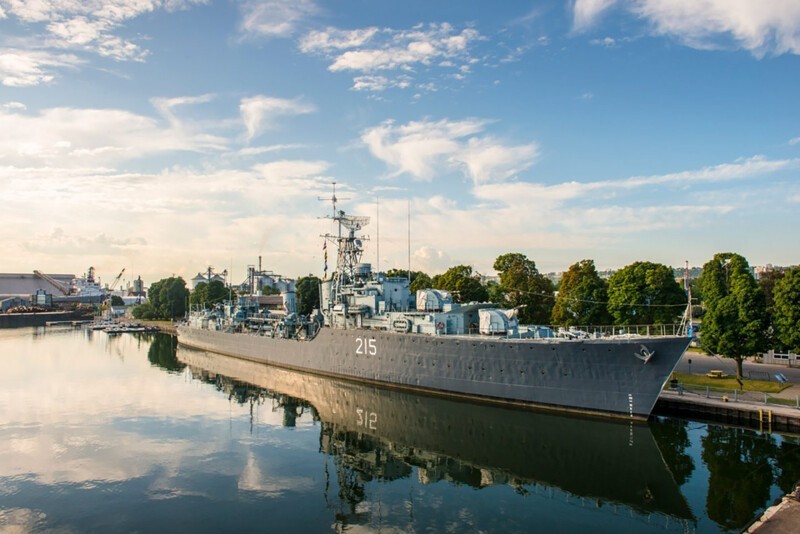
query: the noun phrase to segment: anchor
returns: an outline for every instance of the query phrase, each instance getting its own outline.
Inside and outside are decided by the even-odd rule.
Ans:
[[[642,360],[646,364],[654,356],[655,352],[650,350],[644,345],[642,344],[639,352],[633,354],[638,358]]]

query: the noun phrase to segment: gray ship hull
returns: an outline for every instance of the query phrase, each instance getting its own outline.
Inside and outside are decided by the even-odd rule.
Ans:
[[[209,330],[182,325],[177,328],[179,342],[188,346],[275,366],[442,395],[469,398],[491,403],[527,405],[580,413],[599,414],[631,419],[646,419],[650,414],[661,390],[687,347],[690,339],[678,336],[614,338],[583,340],[533,340],[463,336],[435,336],[367,330],[344,330],[324,328],[313,339],[303,341],[250,334]],[[638,357],[644,349],[653,355],[646,363]]]

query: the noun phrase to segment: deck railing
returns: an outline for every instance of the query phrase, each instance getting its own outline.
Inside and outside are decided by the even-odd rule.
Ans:
[[[528,333],[535,329],[537,335],[533,337],[542,338],[579,339],[592,339],[615,336],[685,336],[684,325],[676,323],[677,324],[623,325],[608,325],[574,326],[568,327],[553,325],[521,325],[516,334],[501,332],[496,333],[494,337],[507,338],[532,337]],[[469,335],[482,335],[477,328],[470,328]]]

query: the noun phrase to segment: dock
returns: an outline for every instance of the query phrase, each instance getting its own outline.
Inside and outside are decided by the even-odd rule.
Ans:
[[[763,404],[733,400],[728,397],[706,397],[702,392],[685,390],[681,391],[669,389],[662,392],[653,411],[654,415],[677,415],[706,421],[732,424],[757,429],[764,432],[780,432],[800,434],[800,408],[784,404],[764,403]],[[800,390],[800,386],[792,386],[782,397],[791,402],[794,397],[795,390]]]

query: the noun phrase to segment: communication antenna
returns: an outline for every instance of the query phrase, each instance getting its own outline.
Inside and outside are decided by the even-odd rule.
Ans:
[[[337,214],[336,204],[338,200],[349,200],[349,198],[338,199],[336,196],[336,182],[332,182],[332,197],[318,197],[318,201],[328,201],[332,203],[333,212],[332,214],[332,218],[335,218]]]
[[[379,197],[376,197],[376,222],[377,244],[377,253],[376,268],[376,272],[380,273],[380,227],[379,220],[380,222],[379,216],[380,212],[379,211]]]
[[[407,227],[408,231],[407,246],[408,264],[407,277],[410,284],[411,279],[411,228],[410,205],[410,196],[407,200]]]

